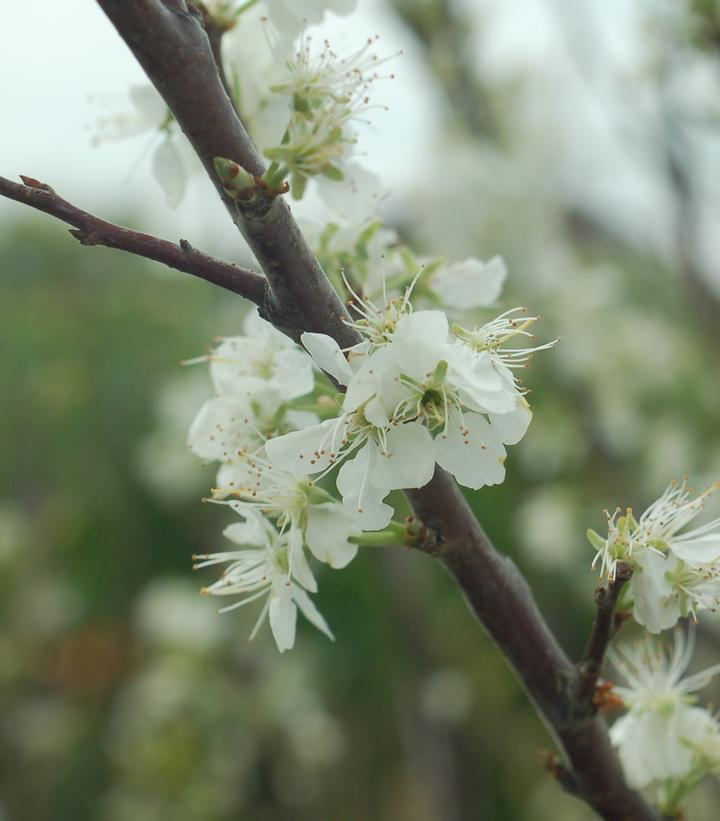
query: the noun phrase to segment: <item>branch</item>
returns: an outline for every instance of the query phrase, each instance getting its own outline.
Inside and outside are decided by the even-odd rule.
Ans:
[[[639,794],[626,786],[619,760],[610,742],[605,721],[591,709],[583,709],[574,696],[575,668],[563,651],[542,616],[525,579],[510,559],[496,550],[473,515],[462,494],[450,476],[438,467],[431,482],[421,489],[408,492],[415,512],[432,532],[425,542],[415,546],[440,560],[461,588],[471,609],[512,666],[547,727],[566,754],[567,764],[558,763],[554,769],[562,773],[561,784],[583,799],[608,821],[657,821],[657,817]]]
[[[347,313],[295,222],[285,201],[279,197],[268,200],[266,209],[244,212],[224,191],[212,163],[216,156],[233,160],[255,177],[261,177],[265,170],[264,162],[244,128],[221,82],[210,43],[203,27],[200,12],[180,0],[96,0],[131,50],[162,97],[194,149],[236,224],[245,238],[268,280],[271,292],[263,315],[296,340],[304,330],[326,333],[336,338],[342,348],[353,344],[355,334],[342,323]]]
[[[239,295],[260,306],[265,305],[267,286],[265,278],[258,274],[194,249],[187,241],[183,240],[178,244],[143,233],[134,231],[103,220],[74,206],[56,194],[52,188],[30,177],[22,176],[24,186],[0,176],[0,195],[24,204],[55,217],[73,226],[69,232],[84,245],[99,245],[121,250],[166,264],[172,268],[198,277]]]
[[[268,318],[296,338],[302,329],[328,333],[344,348],[360,340],[356,332],[345,324],[346,311],[303,238],[285,202],[276,197],[263,214],[242,213],[225,194],[212,166],[215,156],[235,160],[254,176],[262,176],[264,166],[235,112],[219,78],[208,39],[196,15],[180,0],[97,0],[141,64],[187,136],[267,276],[271,291]],[[654,821],[656,817],[639,794],[626,787],[618,758],[612,748],[604,721],[592,712],[579,714],[572,690],[575,669],[542,618],[525,580],[510,560],[494,549],[452,478],[438,467],[430,484],[408,493],[418,518],[435,534],[423,546],[451,572],[483,625],[510,662],[537,709],[567,755],[567,783],[604,818],[613,821]]]
[[[623,614],[616,613],[617,604],[623,588],[630,579],[633,572],[632,567],[626,563],[618,563],[615,577],[606,588],[598,587],[595,591],[594,597],[597,609],[596,616],[587,645],[577,666],[575,682],[575,696],[580,706],[588,708],[593,706],[597,683],[600,676],[609,644],[624,621]]]

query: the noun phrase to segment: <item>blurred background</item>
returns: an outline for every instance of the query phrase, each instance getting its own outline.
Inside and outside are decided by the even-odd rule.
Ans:
[[[202,353],[213,336],[240,332],[245,305],[203,283],[117,252],[77,246],[59,223],[0,200],[0,376],[3,397],[0,436],[0,817],[4,821],[231,821],[408,819],[414,821],[588,819],[589,811],[560,791],[538,764],[538,752],[552,743],[509,670],[440,568],[423,555],[367,549],[343,572],[322,574],[318,602],[338,638],[334,645],[303,625],[294,651],[279,656],[267,630],[248,644],[253,615],[243,610],[219,618],[191,569],[191,554],[220,548],[225,511],[199,503],[214,476],[185,450],[186,426],[211,390],[205,368],[182,368],[178,361]],[[630,504],[640,510],[673,480],[687,474],[697,491],[720,477],[720,239],[720,7],[715,0],[481,0],[373,0],[352,21],[358,36],[381,32],[388,53],[404,48],[378,100],[390,106],[361,137],[365,164],[380,173],[392,188],[382,215],[418,253],[448,257],[504,255],[511,273],[502,308],[524,303],[543,316],[541,339],[563,337],[555,352],[536,358],[527,376],[536,418],[526,438],[510,452],[506,483],[468,496],[488,533],[526,572],[547,618],[569,653],[578,656],[592,622],[593,552],[583,537],[586,527],[604,528],[603,508]],[[2,49],[4,126],[0,134],[1,174],[36,176],[80,206],[132,227],[188,240],[209,252],[246,261],[238,239],[206,181],[197,176],[178,210],[170,211],[148,170],[148,133],[94,148],[89,144],[106,109],[122,104],[141,71],[93,3],[74,10],[47,0],[32,0],[3,9]],[[719,660],[719,624],[708,616],[698,630],[697,668]],[[718,786],[708,782],[695,794],[690,819],[716,819]],[[330,17],[326,30],[340,50],[348,20]]]

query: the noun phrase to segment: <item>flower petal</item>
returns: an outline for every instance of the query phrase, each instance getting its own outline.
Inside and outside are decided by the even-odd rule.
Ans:
[[[351,536],[357,535],[362,531],[356,521],[344,512],[341,505],[332,503],[325,504],[309,506],[307,513],[307,524],[305,534],[306,542],[310,550],[316,559],[329,565],[337,570],[344,567],[356,556],[359,546],[348,541]]]
[[[309,475],[325,470],[337,457],[337,451],[344,436],[345,426],[342,418],[328,420],[304,430],[294,431],[266,441],[265,450],[269,461],[296,475]]]
[[[532,419],[532,412],[527,402],[522,397],[518,397],[516,406],[514,410],[505,414],[489,414],[489,422],[503,443],[507,445],[517,444],[524,436]]]
[[[306,349],[319,368],[330,375],[340,384],[344,386],[348,385],[353,376],[353,372],[337,342],[329,336],[324,334],[306,332],[301,335],[301,340]]]
[[[269,619],[272,632],[278,648],[281,653],[294,646],[296,630],[297,608],[294,599],[292,584],[286,580],[278,580],[274,582],[269,605]]]
[[[387,488],[381,489],[374,487],[370,481],[370,476],[377,460],[377,445],[369,440],[357,453],[355,457],[344,462],[337,474],[337,487],[343,498],[343,509],[356,520],[363,530],[380,530],[387,526],[391,520],[394,512],[393,508],[383,503],[383,499],[389,492]]]
[[[505,476],[504,460],[506,455],[506,450],[489,424],[481,415],[470,412],[466,413],[454,412],[449,419],[446,433],[442,433],[435,437],[436,459],[439,465],[453,474],[461,485],[474,489],[489,485],[501,483]]]
[[[327,623],[315,605],[305,591],[293,584],[292,589],[293,599],[306,619],[314,626],[328,637],[329,639],[334,641],[334,636]]]
[[[376,488],[394,489],[419,488],[428,483],[433,475],[435,464],[435,450],[432,438],[427,429],[419,421],[393,426],[387,432],[387,450],[379,449],[377,459],[371,475],[371,482]]]

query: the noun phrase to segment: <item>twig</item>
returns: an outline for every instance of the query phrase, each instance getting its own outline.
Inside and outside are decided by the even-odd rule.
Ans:
[[[262,307],[266,299],[267,284],[264,276],[196,250],[184,239],[178,244],[143,233],[128,229],[103,220],[74,206],[56,194],[51,187],[30,177],[22,176],[23,185],[0,177],[0,195],[24,204],[53,216],[73,226],[69,232],[84,245],[99,245],[117,249],[160,262],[180,271],[191,274],[242,296]]]
[[[616,607],[624,585],[630,580],[633,571],[629,564],[620,562],[617,567],[615,578],[609,582],[607,587],[597,587],[594,595],[597,611],[588,642],[578,664],[574,685],[575,697],[580,708],[594,710],[593,702],[599,677],[601,673],[608,646],[623,621],[616,612]]]
[[[462,590],[472,610],[515,670],[529,697],[565,753],[566,762],[558,763],[563,772],[562,785],[573,785],[573,791],[608,821],[657,821],[657,817],[641,796],[625,784],[621,766],[610,741],[604,719],[600,715],[578,714],[571,689],[576,670],[558,643],[541,614],[526,581],[511,559],[497,551],[470,510],[460,490],[448,474],[438,468],[431,482],[421,489],[407,492],[417,515],[436,535],[417,547],[441,561]]]

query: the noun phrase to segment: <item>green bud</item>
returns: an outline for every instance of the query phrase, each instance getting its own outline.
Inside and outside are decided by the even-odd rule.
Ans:
[[[248,200],[252,198],[256,191],[256,183],[254,177],[250,174],[238,164],[231,160],[223,158],[216,157],[213,162],[217,174],[223,185],[223,188],[230,197],[236,200]]]

